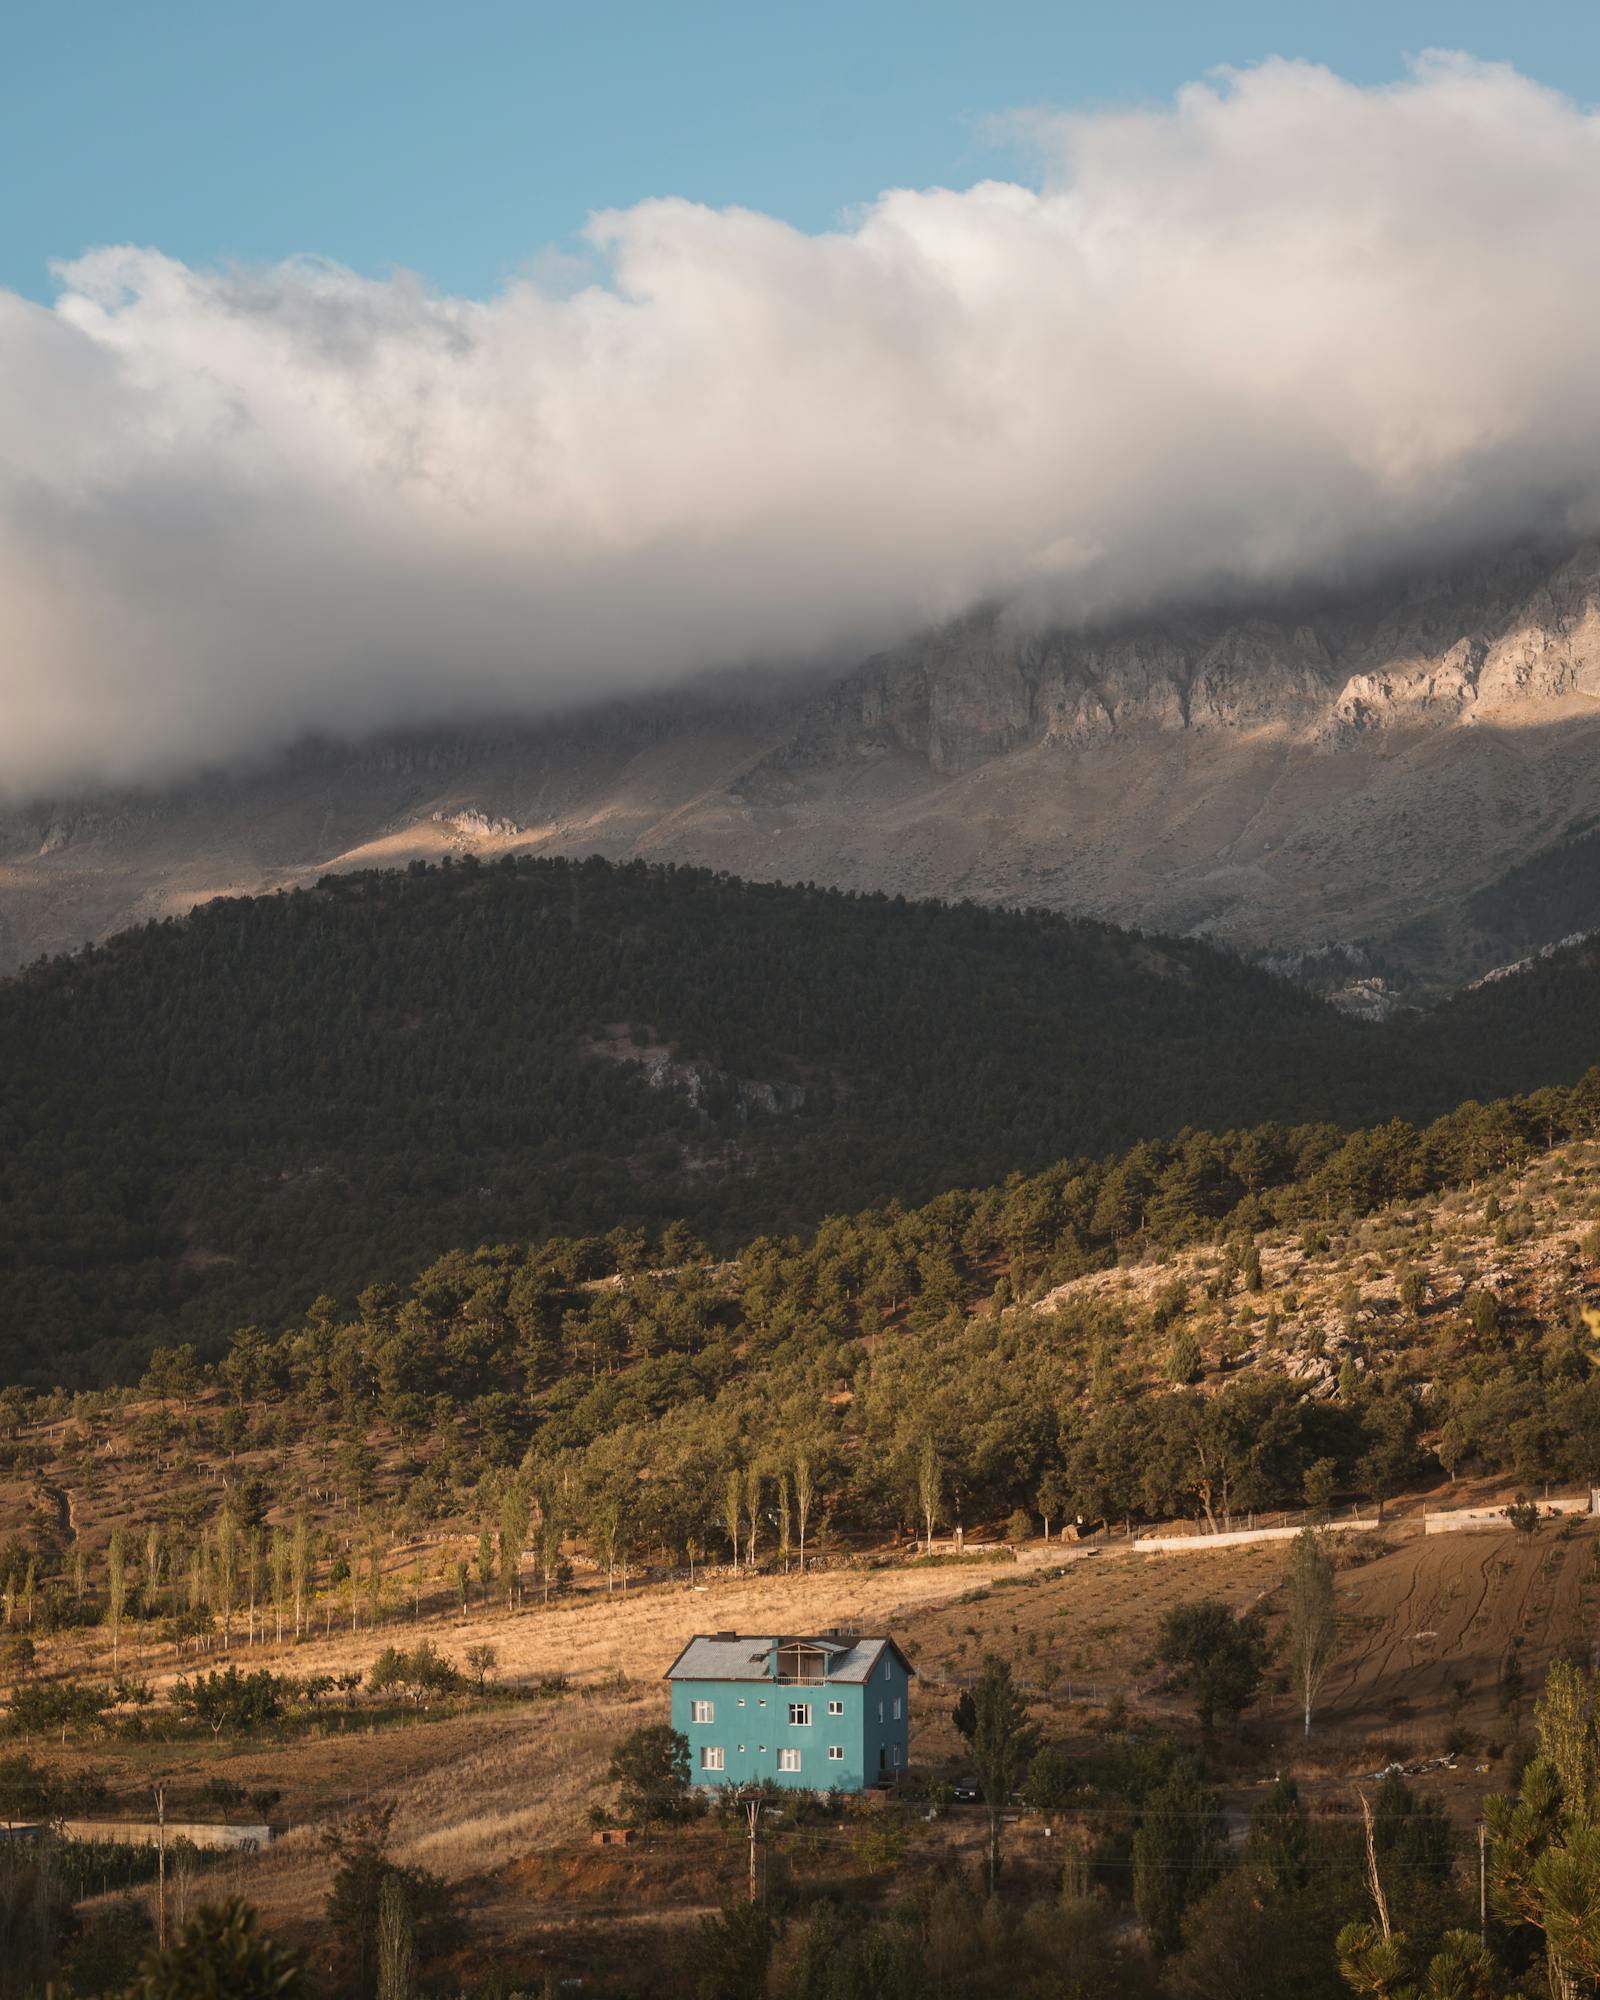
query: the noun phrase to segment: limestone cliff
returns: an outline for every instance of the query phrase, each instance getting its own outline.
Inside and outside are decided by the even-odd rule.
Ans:
[[[1524,549],[1354,596],[1167,612],[1105,630],[1030,632],[989,611],[911,638],[824,685],[710,686],[547,722],[307,748],[266,768],[200,778],[169,793],[33,801],[0,813],[0,963],[12,963],[217,894],[285,886],[333,868],[396,864],[449,851],[569,851],[705,862],[752,876],[1069,907],[1152,928],[1206,932],[1293,967],[1370,1009],[1391,993],[1436,991],[1548,940],[1500,935],[1482,916],[1492,884],[1563,866],[1569,838],[1600,822],[1600,544],[1555,553]],[[1580,882],[1551,917],[1554,935],[1600,923]]]

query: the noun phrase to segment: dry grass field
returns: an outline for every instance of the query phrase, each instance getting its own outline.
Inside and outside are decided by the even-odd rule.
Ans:
[[[896,1632],[921,1674],[913,1703],[912,1762],[923,1770],[959,1770],[961,1746],[948,1718],[955,1692],[991,1650],[1010,1657],[1051,1732],[1088,1754],[1112,1727],[1190,1728],[1154,1657],[1157,1627],[1171,1605],[1206,1594],[1274,1616],[1288,1551],[1281,1542],[1187,1556],[1141,1555],[1112,1543],[1096,1556],[1048,1563],[1038,1545],[1025,1563],[860,1569],[630,1590],[626,1598],[591,1589],[558,1607],[423,1625],[446,1653],[480,1640],[498,1648],[501,1685],[529,1691],[487,1708],[374,1728],[356,1711],[282,1744],[90,1745],[61,1755],[94,1763],[124,1787],[160,1773],[179,1782],[204,1776],[279,1788],[292,1830],[265,1854],[220,1864],[275,1928],[305,1935],[319,1911],[328,1873],[318,1828],[370,1800],[393,1801],[396,1852],[468,1888],[475,1936],[516,1940],[592,1915],[624,1892],[640,1915],[677,1923],[718,1896],[734,1863],[712,1841],[694,1863],[597,1854],[587,1846],[588,1811],[607,1797],[603,1776],[611,1747],[629,1729],[667,1712],[660,1673],[694,1629],[807,1630],[843,1623]],[[1516,1729],[1499,1698],[1503,1672],[1515,1652],[1531,1687],[1558,1648],[1589,1645],[1600,1578],[1597,1526],[1424,1537],[1413,1519],[1346,1551],[1338,1577],[1344,1640],[1308,1745],[1286,1695],[1247,1723],[1332,1804],[1353,1802],[1352,1782],[1392,1756],[1415,1760],[1443,1752],[1450,1729],[1468,1731],[1476,1747],[1422,1781],[1468,1818],[1499,1779],[1495,1751]],[[368,1664],[381,1638],[363,1630],[293,1648],[294,1670],[353,1670]],[[566,1692],[540,1698],[535,1684],[556,1673],[570,1677]],[[380,1635],[405,1640],[409,1625]]]

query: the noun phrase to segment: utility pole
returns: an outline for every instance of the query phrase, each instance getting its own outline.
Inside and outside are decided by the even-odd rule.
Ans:
[[[758,1839],[758,1825],[762,1802],[761,1794],[757,1791],[747,1791],[741,1794],[741,1801],[745,1808],[749,1831],[748,1884],[748,1900],[753,1906],[758,1900],[758,1875],[757,1871]]]

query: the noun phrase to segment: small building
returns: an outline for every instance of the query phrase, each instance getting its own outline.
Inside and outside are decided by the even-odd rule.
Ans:
[[[746,1786],[767,1780],[796,1790],[857,1792],[897,1778],[907,1765],[910,1664],[892,1638],[827,1633],[817,1637],[755,1636],[724,1632],[693,1637],[670,1667],[672,1727],[688,1740],[692,1783],[708,1786]]]

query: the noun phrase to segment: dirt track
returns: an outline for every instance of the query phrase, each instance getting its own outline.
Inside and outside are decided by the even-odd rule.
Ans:
[[[1340,1575],[1338,1601],[1347,1624],[1340,1657],[1323,1695],[1324,1715],[1342,1724],[1380,1728],[1426,1717],[1433,1724],[1447,1711],[1457,1681],[1471,1681],[1461,1714],[1483,1731],[1504,1730],[1496,1690],[1515,1650],[1531,1694],[1553,1655],[1566,1645],[1592,1649],[1596,1635],[1594,1609],[1600,1594],[1597,1529],[1586,1521],[1565,1539],[1549,1527],[1531,1539],[1507,1530],[1422,1537],[1410,1532],[1386,1555]]]

